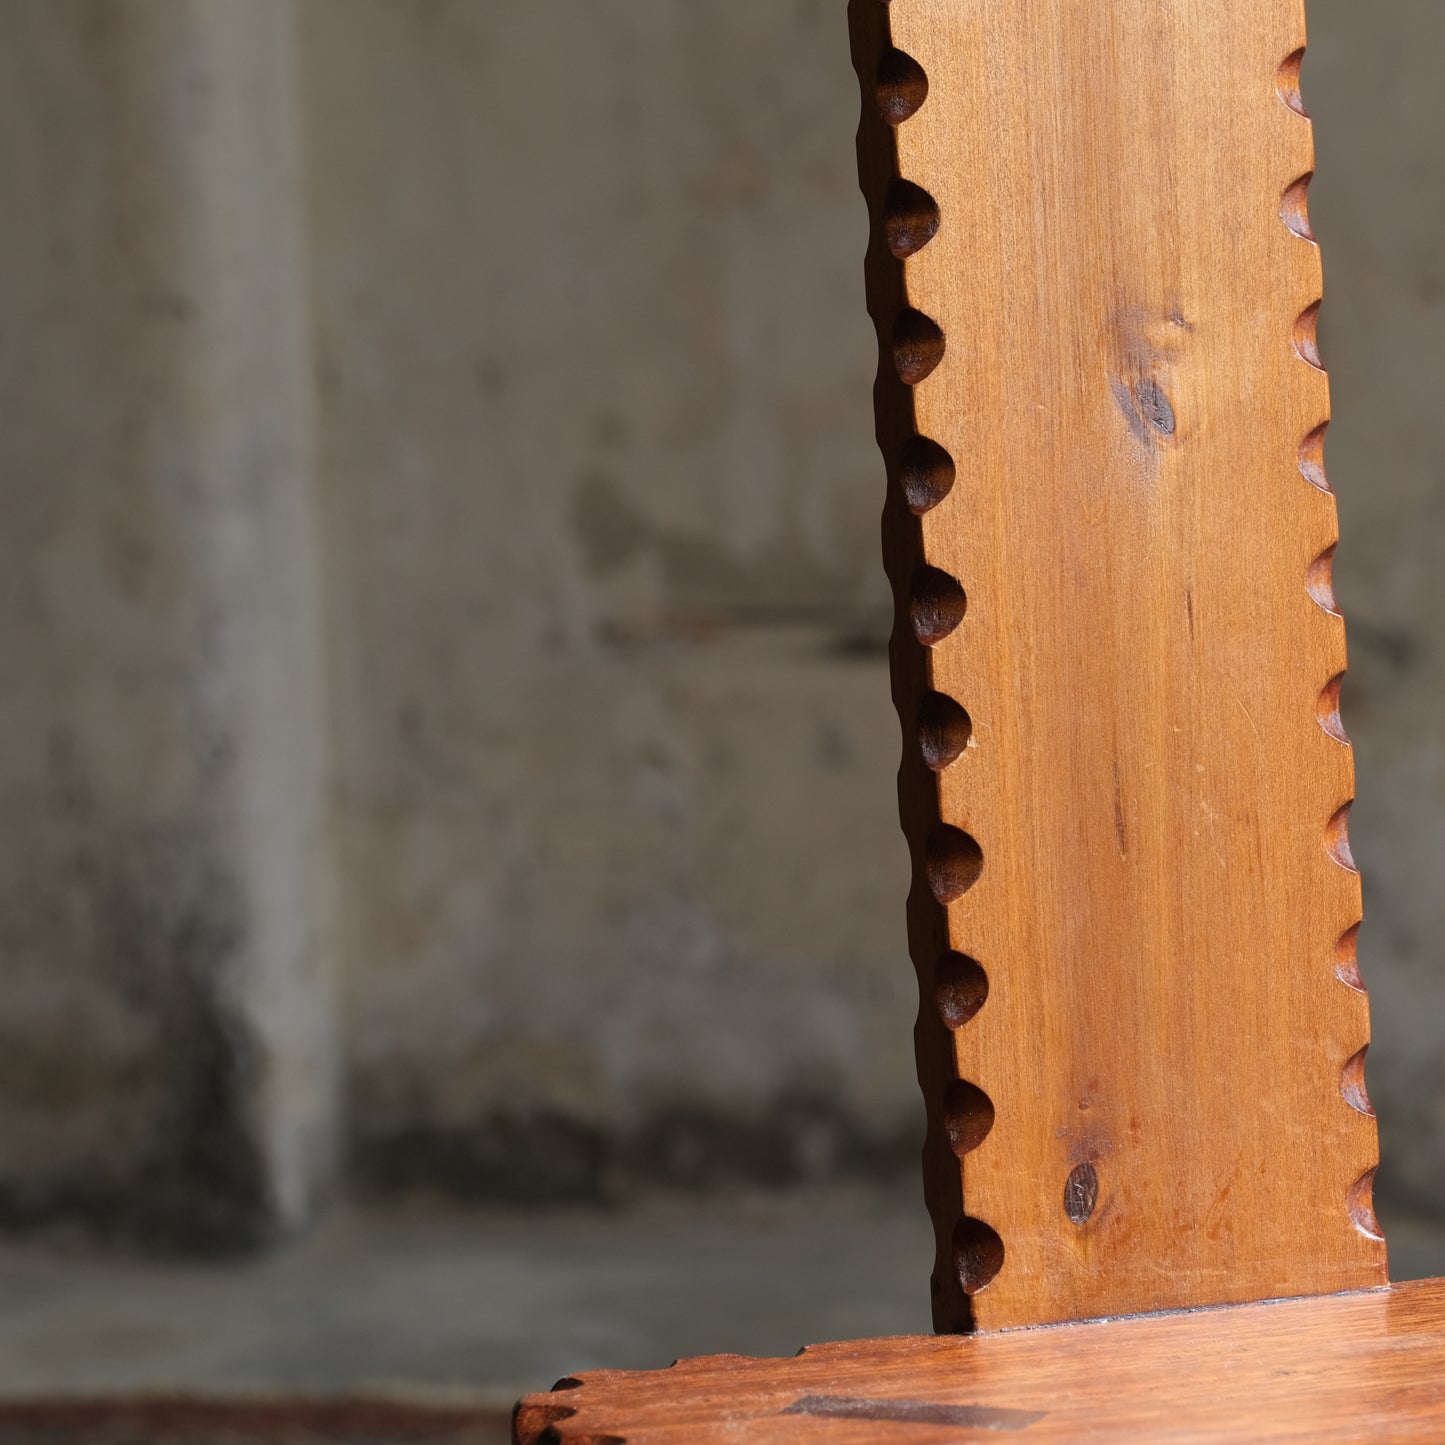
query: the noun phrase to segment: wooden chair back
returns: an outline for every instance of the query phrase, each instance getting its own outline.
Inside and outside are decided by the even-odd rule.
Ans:
[[[933,1288],[936,1327],[961,1331],[1342,1291],[1386,1282],[1386,1252],[1370,1206],[1378,1140],[1363,1078],[1369,1012],[1355,957],[1362,897],[1346,834],[1354,771],[1339,708],[1346,642],[1330,579],[1338,522],[1322,454],[1330,400],[1316,336],[1322,273],[1305,206],[1314,150],[1299,85],[1305,35],[1302,0],[893,0],[851,0],[853,48],[864,99],[858,156],[873,224],[866,279],[879,336],[878,437],[889,475],[883,546],[897,604],[891,668],[903,736],[900,809],[915,868],[907,922],[921,989],[916,1056],[927,1109],[926,1192],[938,1239]]]

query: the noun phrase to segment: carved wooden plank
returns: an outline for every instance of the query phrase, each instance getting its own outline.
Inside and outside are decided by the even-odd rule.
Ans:
[[[873,223],[868,299],[881,336],[877,431],[889,474],[884,553],[898,602],[892,669],[904,740],[899,798],[916,871],[907,916],[922,998],[916,1048],[929,1121],[924,1173],[939,1246],[933,1284],[937,1327],[954,1331],[1343,1290],[1384,1282],[1386,1254],[1369,1205],[1377,1136],[1362,1077],[1369,1017],[1354,953],[1361,895],[1345,832],[1354,772],[1338,709],[1346,643],[1329,584],[1337,514],[1321,457],[1330,401],[1315,339],[1321,265],[1305,212],[1313,141],[1297,88],[1305,34],[1300,0],[851,0],[850,14],[865,108],[858,152]]]
[[[725,1442],[852,1445],[941,1445],[1015,1437],[1028,1445],[1156,1445],[1160,1442],[1329,1441],[1334,1445],[1371,1445],[1380,1441],[1437,1445],[1445,1428],[1445,1281],[1359,1294],[959,1338],[896,1338],[817,1347],[789,1360],[750,1360],[727,1356],[681,1362],[668,1371],[588,1374],[520,1402],[513,1424],[517,1445],[613,1445],[706,1445]]]

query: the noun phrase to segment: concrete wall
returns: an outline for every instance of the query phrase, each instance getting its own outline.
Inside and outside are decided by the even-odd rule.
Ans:
[[[882,668],[889,609],[876,555],[879,481],[868,410],[875,347],[858,288],[865,229],[851,145],[857,109],[841,12],[835,4],[679,6],[672,0],[537,0],[524,6],[312,0],[305,17],[321,388],[335,654],[341,843],[349,889],[350,1078],[363,1165],[383,1173],[443,1171],[451,1181],[530,1193],[606,1187],[614,1170],[796,1172],[908,1136],[916,1091],[909,1054],[914,992],[900,921],[908,871],[893,815],[896,733]]]
[[[8,686],[0,845],[0,1199],[12,1217],[128,1205],[245,1231],[299,1215],[338,1138],[370,1185],[431,1181],[475,1195],[598,1197],[646,1180],[790,1179],[879,1166],[912,1155],[919,1129],[910,1051],[914,990],[902,943],[907,861],[893,816],[897,742],[882,647],[888,612],[875,538],[882,483],[868,413],[874,346],[862,305],[863,210],[854,183],[856,100],[840,0],[529,0],[0,0],[0,205],[36,224],[0,230],[1,643]],[[1360,750],[1361,794],[1352,832],[1372,912],[1363,956],[1379,1019],[1370,1080],[1393,1159],[1381,1186],[1434,1208],[1445,1194],[1442,667],[1433,560],[1445,522],[1445,410],[1434,405],[1445,285],[1445,103],[1430,73],[1445,10],[1407,0],[1313,0],[1314,42],[1304,80],[1322,151],[1312,210],[1327,251],[1327,347],[1338,411],[1329,454],[1346,528],[1336,578],[1354,628],[1348,720]]]
[[[337,1078],[327,876],[330,864],[314,485],[310,325],[301,216],[295,32],[288,0],[62,0],[5,0],[0,15],[0,393],[0,673],[5,677],[0,779],[0,1217],[21,1222],[70,1210],[167,1238],[248,1239],[269,1221],[301,1218],[329,1156]]]
[[[1324,358],[1331,371],[1336,418],[1329,431],[1328,466],[1339,499],[1342,539],[1336,562],[1337,593],[1346,614],[1352,659],[1343,712],[1356,747],[1359,799],[1351,815],[1351,842],[1364,874],[1367,921],[1361,935],[1361,967],[1372,992],[1374,1034],[1368,1084],[1380,1117],[1384,1160],[1380,1190],[1433,1214],[1445,1214],[1445,577],[1445,405],[1445,91],[1437,82],[1429,51],[1445,43],[1445,8],[1428,0],[1311,0],[1311,50],[1304,74],[1305,95],[1315,120],[1319,160],[1309,206],[1325,257]]]

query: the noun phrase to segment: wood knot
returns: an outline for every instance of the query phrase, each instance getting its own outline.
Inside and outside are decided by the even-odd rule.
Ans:
[[[1145,447],[1156,445],[1159,437],[1172,438],[1177,430],[1177,419],[1171,402],[1161,383],[1151,375],[1146,374],[1132,381],[1116,375],[1110,375],[1109,384],[1117,406],[1134,438]]]
[[[1083,1226],[1093,1215],[1097,1206],[1099,1190],[1099,1180],[1096,1168],[1092,1163],[1086,1162],[1078,1165],[1070,1174],[1066,1182],[1064,1194],[1064,1210],[1070,1221],[1076,1225]]]
[[[1140,413],[1149,426],[1163,436],[1172,436],[1176,429],[1176,420],[1172,405],[1163,389],[1153,377],[1144,377],[1135,388],[1135,396]]]

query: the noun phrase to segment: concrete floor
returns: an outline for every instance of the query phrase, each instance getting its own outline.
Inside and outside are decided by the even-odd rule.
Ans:
[[[929,1237],[921,1209],[910,1192],[662,1202],[624,1213],[483,1214],[421,1204],[370,1211],[337,1211],[316,1230],[270,1256],[241,1264],[165,1264],[110,1253],[59,1238],[0,1246],[0,1396],[154,1390],[334,1392],[363,1388],[439,1391],[504,1402],[572,1371],[605,1366],[656,1368],[681,1355],[721,1352],[789,1354],[808,1341],[928,1330]],[[1445,1226],[1388,1219],[1395,1278],[1445,1275]]]

